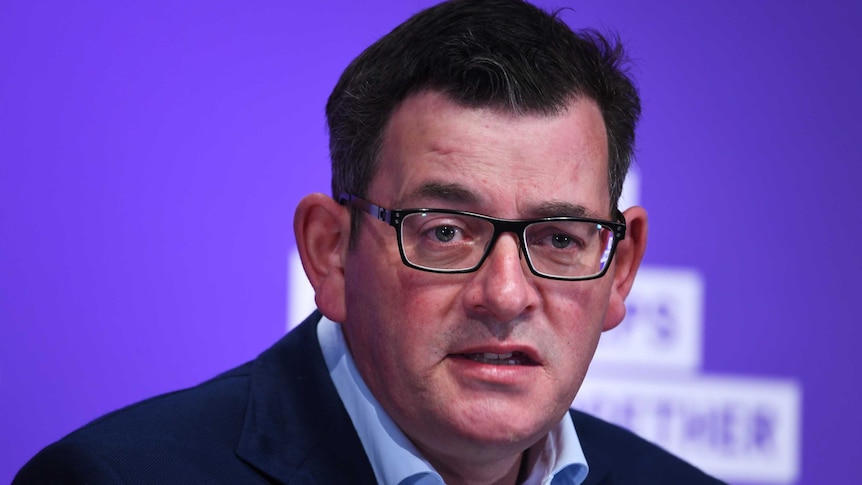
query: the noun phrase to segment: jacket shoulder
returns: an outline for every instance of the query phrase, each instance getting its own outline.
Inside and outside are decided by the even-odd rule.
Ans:
[[[213,483],[219,480],[207,480],[216,476],[221,480],[247,467],[236,467],[235,447],[241,431],[248,398],[249,379],[247,366],[242,366],[194,387],[154,397],[104,415],[43,449],[20,470],[12,484],[17,485],[41,483]]]

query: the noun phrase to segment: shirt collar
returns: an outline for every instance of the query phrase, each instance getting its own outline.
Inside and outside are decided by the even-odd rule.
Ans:
[[[566,413],[564,417],[548,434],[545,438],[532,447],[527,455],[529,462],[529,473],[524,485],[580,485],[586,477],[588,472],[588,466],[582,449],[570,414]]]
[[[332,380],[357,432],[379,484],[391,485],[444,485],[443,480],[383,409],[368,388],[357,369],[344,339],[340,325],[323,316],[317,327],[318,339]],[[529,474],[525,484],[534,485],[579,485],[587,475],[588,467],[575,430],[570,414],[566,413],[560,423],[552,429],[546,437],[530,449]]]

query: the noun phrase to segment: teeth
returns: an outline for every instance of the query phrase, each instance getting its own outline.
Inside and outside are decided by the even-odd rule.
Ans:
[[[466,354],[465,356],[470,359],[478,362],[497,365],[517,365],[521,364],[520,360],[514,358],[514,353],[510,352],[505,354],[489,353]]]
[[[513,352],[510,352],[505,354],[485,353],[482,355],[484,359],[492,360],[493,359],[509,359],[513,356]]]

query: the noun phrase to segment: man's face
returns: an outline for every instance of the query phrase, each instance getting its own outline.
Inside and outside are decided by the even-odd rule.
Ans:
[[[601,279],[571,282],[543,279],[531,274],[519,251],[517,234],[503,234],[478,272],[463,274],[436,274],[408,268],[400,260],[395,230],[365,215],[356,246],[347,254],[345,335],[360,372],[381,405],[423,452],[432,457],[491,456],[522,451],[546,434],[566,413],[585,375],[605,323],[614,267]],[[386,208],[441,208],[467,210],[501,218],[520,219],[572,214],[566,211],[579,208],[589,216],[610,220],[607,172],[607,139],[600,111],[592,99],[574,101],[565,113],[555,116],[520,116],[489,109],[464,108],[435,92],[425,92],[406,99],[393,114],[384,134],[380,168],[365,198]],[[495,360],[492,354],[511,354],[511,359]]]

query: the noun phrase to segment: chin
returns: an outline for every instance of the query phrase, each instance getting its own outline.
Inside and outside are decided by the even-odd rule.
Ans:
[[[482,404],[462,412],[455,424],[456,432],[465,439],[486,446],[502,446],[516,444],[520,446],[530,446],[543,436],[558,422],[559,418],[542,418],[536,411],[510,403],[503,404],[492,402]]]

